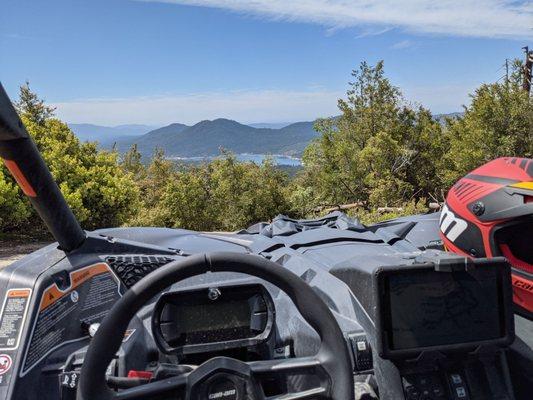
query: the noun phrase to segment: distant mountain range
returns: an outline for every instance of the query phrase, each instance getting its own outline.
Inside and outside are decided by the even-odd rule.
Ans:
[[[116,137],[101,142],[101,146],[105,148],[111,148],[114,144],[119,152],[125,152],[135,143],[143,156],[150,156],[156,148],[162,148],[167,156],[184,157],[205,157],[219,155],[222,148],[237,154],[245,153],[260,154],[281,154],[295,156],[300,155],[311,140],[317,136],[317,132],[313,128],[314,122],[300,122],[277,128],[254,127],[226,119],[215,119],[202,121],[192,126],[176,123],[150,131],[142,135],[134,136],[129,135]],[[76,134],[76,129],[72,128]]]
[[[219,155],[222,148],[237,154],[280,154],[299,157],[306,147],[318,134],[313,127],[315,122],[311,121],[292,123],[261,123],[246,125],[233,120],[220,118],[213,120],[205,120],[191,126],[179,123],[175,123],[159,128],[146,125],[122,125],[110,127],[88,124],[68,124],[81,140],[95,140],[99,142],[101,147],[109,149],[115,146],[119,152],[125,152],[135,143],[143,157],[150,157],[156,148],[162,148],[167,156],[180,157],[207,157]],[[455,117],[461,115],[461,113],[435,115],[436,120],[444,122],[445,117]]]
[[[453,119],[461,117],[464,115],[464,112],[452,112],[454,113],[438,114],[434,115],[434,118],[442,124],[444,124],[445,123],[447,119]]]
[[[158,127],[155,126],[135,124],[113,126],[113,127],[90,124],[67,124],[70,128],[78,137],[81,141],[97,141],[104,145],[110,143],[112,144],[115,140],[119,138],[139,136],[144,134]]]

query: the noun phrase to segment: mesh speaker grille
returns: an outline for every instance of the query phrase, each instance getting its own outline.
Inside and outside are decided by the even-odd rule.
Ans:
[[[115,272],[125,285],[129,288],[150,273],[162,266],[175,260],[171,258],[163,256],[141,255],[133,255],[131,256],[110,256],[105,259],[108,264]]]

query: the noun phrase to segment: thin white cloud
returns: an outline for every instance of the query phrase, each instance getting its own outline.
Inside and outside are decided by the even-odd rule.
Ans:
[[[78,99],[73,101],[57,102],[50,105],[57,107],[56,115],[63,120],[72,123],[90,123],[109,126],[124,124],[133,124],[164,125],[175,122],[193,124],[205,119],[228,118],[244,123],[302,121],[339,114],[337,99],[345,97],[345,90],[334,91],[315,89],[304,91],[292,91],[272,90],[221,92],[209,93],[121,98]],[[406,99],[414,103],[419,103],[437,113],[451,112],[461,110],[461,106],[469,102],[468,93],[472,92],[474,85],[449,84],[449,85],[425,87],[402,85]]]
[[[144,1],[219,8],[241,13],[281,20],[316,23],[330,27],[360,27],[364,29],[373,25],[399,28],[410,32],[475,37],[533,39],[533,2],[529,0],[524,1],[508,0],[354,0],[141,0]]]
[[[414,44],[412,41],[408,40],[403,40],[396,43],[391,46],[391,49],[398,50],[406,49],[414,46]]]
[[[52,104],[57,107],[56,114],[60,118],[71,123],[83,123],[88,122],[101,125],[138,124],[162,125],[174,122],[192,124],[204,119],[229,118],[246,123],[312,120],[318,117],[325,117],[337,114],[337,99],[343,95],[343,90],[338,92],[322,90],[297,91],[262,90],[260,91],[239,91],[224,93],[211,93],[107,99],[83,99]]]
[[[359,34],[354,38],[359,39],[371,36],[376,36],[381,35],[388,32],[392,30],[394,28],[388,27],[383,28],[379,27],[380,28],[367,28],[362,30],[361,29]]]

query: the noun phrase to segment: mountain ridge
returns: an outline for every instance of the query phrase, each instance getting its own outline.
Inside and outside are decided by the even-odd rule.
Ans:
[[[319,134],[313,129],[314,122],[310,121],[291,124],[282,128],[258,128],[225,118],[220,118],[212,120],[203,120],[191,126],[175,123],[157,129],[137,137],[118,138],[115,143],[117,150],[124,153],[134,142],[142,156],[149,156],[157,148],[162,148],[167,156],[184,157],[206,157],[220,155],[221,148],[236,153],[300,155],[309,141]]]

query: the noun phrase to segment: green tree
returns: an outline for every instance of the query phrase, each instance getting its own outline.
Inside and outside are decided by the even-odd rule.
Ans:
[[[286,213],[289,209],[286,190],[287,184],[287,178],[285,174],[275,168],[270,159],[259,166],[253,163],[240,163],[231,155],[225,153],[224,157],[211,163],[212,195],[218,211],[217,216],[219,229],[228,230],[240,229],[256,222],[268,220],[280,213]]]
[[[236,230],[253,223],[270,219],[277,214],[289,212],[289,205],[287,188],[288,184],[287,176],[276,168],[269,160],[260,166],[255,164],[238,162],[233,155],[226,153],[221,158],[202,165],[183,168],[175,173],[166,186],[159,206],[154,207],[159,210],[158,216],[163,225],[204,231],[215,230]]]
[[[24,115],[35,123],[41,125],[48,119],[53,117],[55,109],[56,108],[46,105],[44,100],[39,98],[30,88],[29,82],[27,81],[19,88],[19,101],[14,104],[19,113]]]
[[[138,149],[137,144],[133,144],[130,148],[121,158],[120,164],[123,170],[132,174],[136,181],[145,178],[146,170],[142,162],[142,156]]]
[[[315,128],[321,136],[310,144],[304,154],[304,172],[299,178],[306,190],[298,193],[312,194],[314,205],[351,203],[360,202],[370,207],[399,204],[412,199],[418,200],[434,193],[440,186],[437,176],[437,167],[435,161],[441,157],[446,147],[439,123],[433,119],[429,111],[421,107],[414,107],[405,102],[399,89],[393,86],[385,76],[383,61],[372,67],[363,61],[358,70],[352,72],[355,81],[350,84],[346,100],[341,99],[338,104],[341,116],[317,121]]]
[[[135,211],[138,203],[138,190],[132,175],[122,170],[119,166],[117,153],[98,150],[96,143],[89,142],[81,143],[65,123],[53,118],[46,119],[43,124],[37,124],[32,117],[22,113],[22,119],[28,131],[33,137],[55,180],[58,184],[69,205],[84,228],[93,229],[109,226],[119,226],[126,222]]]
[[[212,169],[210,165],[192,166],[185,170],[178,171],[165,188],[161,201],[160,208],[160,215],[164,221],[164,225],[171,227],[197,230],[204,231],[216,230],[220,228],[216,217],[218,211],[211,193],[212,189],[212,184],[211,177]]]
[[[447,121],[447,135],[450,141],[450,148],[444,160],[444,172],[443,177],[446,186],[449,186],[462,176],[484,163],[501,156],[533,157],[533,101],[529,94],[521,88],[522,68],[519,61],[515,61],[512,70],[509,81],[481,85],[471,96],[471,105],[464,107],[464,115]]]
[[[161,203],[163,197],[168,185],[177,179],[176,170],[174,163],[166,158],[163,150],[159,148],[155,150],[147,167],[141,164],[140,157],[135,144],[124,157],[123,166],[133,173],[140,193],[140,205],[139,212],[129,221],[129,225],[138,226],[170,226],[169,218],[167,210]]]

